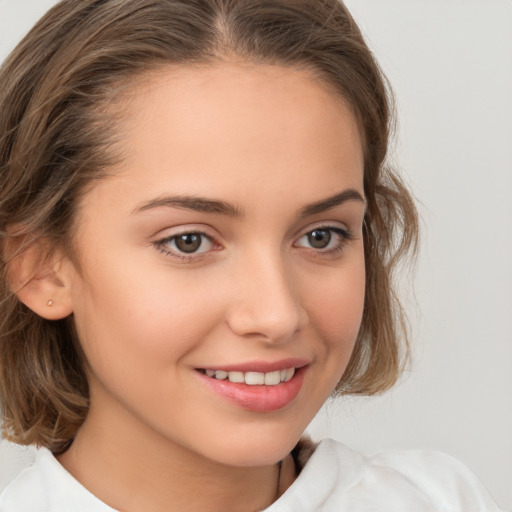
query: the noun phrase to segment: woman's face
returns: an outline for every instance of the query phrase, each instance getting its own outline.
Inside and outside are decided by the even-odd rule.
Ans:
[[[77,331],[89,365],[91,409],[85,424],[142,445],[148,438],[222,463],[242,466],[274,463],[288,453],[342,376],[353,350],[362,315],[365,277],[362,232],[364,203],[362,147],[354,117],[339,99],[305,72],[271,65],[225,64],[164,70],[154,75],[126,102],[121,133],[124,159],[112,176],[100,181],[85,196],[79,210],[79,226],[75,242],[81,264],[80,274],[68,265],[71,299]]]

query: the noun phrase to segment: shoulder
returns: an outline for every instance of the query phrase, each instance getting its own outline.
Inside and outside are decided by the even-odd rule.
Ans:
[[[40,461],[36,459],[36,461],[27,468],[22,471],[0,494],[0,510],[3,512],[37,510],[45,511],[49,510],[48,505],[48,501],[44,483],[44,472],[42,471]]]
[[[487,491],[470,470],[459,461],[441,453],[426,451],[388,451],[369,457],[360,454],[338,442],[328,439],[320,442],[295,482],[277,502],[269,508],[267,512],[314,512],[337,512],[344,509],[353,512],[444,512],[500,512],[499,508],[494,502]]]
[[[377,472],[391,471],[399,477],[405,480],[413,487],[423,494],[438,508],[434,510],[451,511],[477,511],[488,512],[500,510],[485,487],[471,470],[460,461],[444,453],[433,451],[414,450],[416,451],[385,451],[368,458],[368,464]]]
[[[47,448],[39,448],[37,452],[35,463],[22,471],[0,494],[0,512],[71,512],[116,512],[97,499],[90,493],[63,468]]]

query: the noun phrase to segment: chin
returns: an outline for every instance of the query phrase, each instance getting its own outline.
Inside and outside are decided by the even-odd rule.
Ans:
[[[229,466],[240,467],[246,467],[267,466],[275,464],[283,459],[291,452],[298,439],[293,442],[279,445],[273,442],[257,445],[249,442],[242,446],[230,445],[230,453],[217,454],[216,461]]]
[[[303,434],[302,430],[280,428],[274,424],[274,428],[262,428],[255,432],[242,431],[237,435],[227,434],[216,443],[212,439],[204,453],[210,459],[226,465],[240,467],[266,466],[275,464],[286,457],[295,446]]]

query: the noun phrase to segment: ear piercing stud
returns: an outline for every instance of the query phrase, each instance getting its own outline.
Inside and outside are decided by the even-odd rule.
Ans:
[[[48,300],[47,305],[48,307],[52,307],[54,304],[54,303],[53,299],[49,299],[51,300]]]

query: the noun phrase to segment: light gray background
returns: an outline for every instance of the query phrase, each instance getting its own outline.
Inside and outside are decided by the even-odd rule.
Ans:
[[[347,0],[348,4],[396,90],[400,125],[394,157],[421,203],[420,207],[423,220],[423,241],[415,281],[415,294],[411,293],[412,274],[404,273],[403,285],[413,324],[414,368],[392,392],[378,398],[346,399],[327,405],[310,427],[313,437],[331,436],[367,453],[389,448],[425,448],[445,451],[461,459],[478,474],[502,507],[512,509],[512,0]],[[0,59],[4,58],[30,26],[55,2],[51,0],[0,0]],[[0,467],[0,487],[32,456],[4,442],[0,446],[0,455],[8,453],[13,465]]]

